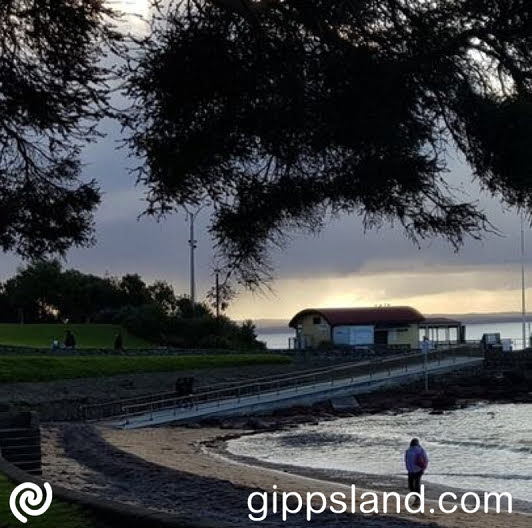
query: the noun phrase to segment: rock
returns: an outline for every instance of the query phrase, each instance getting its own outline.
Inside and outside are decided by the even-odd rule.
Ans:
[[[436,410],[443,410],[452,409],[456,407],[456,398],[450,396],[442,395],[433,399],[431,403],[432,408]]]
[[[232,420],[233,428],[236,429],[243,429],[246,427],[247,423],[247,419],[245,418],[235,418]]]
[[[275,410],[272,414],[274,416],[297,416],[304,413],[308,412],[308,408],[301,406],[295,406],[288,408]]]
[[[316,422],[316,418],[314,416],[306,414],[305,414],[300,415],[291,417],[291,422],[297,424],[306,424],[314,422]]]
[[[455,385],[449,385],[449,386],[445,388],[445,391],[450,394],[459,394],[463,389],[463,387],[459,385],[453,384]]]
[[[262,430],[269,429],[273,426],[268,421],[258,418],[250,418],[247,422],[247,426],[253,429],[258,430]]]
[[[214,417],[208,417],[201,420],[201,424],[206,427],[218,427],[221,425],[222,421],[220,418]]]
[[[313,413],[317,413],[320,415],[325,415],[331,413],[333,410],[330,400],[326,400],[328,401],[311,404],[311,408]]]
[[[513,396],[513,400],[517,403],[527,403],[532,401],[532,395],[529,393],[525,392],[521,392]]]
[[[330,401],[332,408],[335,412],[347,412],[360,409],[360,404],[354,396],[348,396],[350,397],[338,398],[332,398]]]

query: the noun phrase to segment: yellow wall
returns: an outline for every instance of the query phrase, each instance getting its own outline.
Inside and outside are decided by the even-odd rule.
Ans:
[[[419,328],[417,324],[413,324],[406,327],[398,327],[395,329],[388,329],[388,345],[410,345],[411,348],[415,349],[419,348]],[[408,328],[406,332],[399,332],[393,330],[404,329]]]
[[[308,314],[298,319],[297,324],[302,326],[301,330],[298,330],[298,334],[301,338],[302,344],[308,347],[317,347],[323,342],[331,342],[331,330],[329,325],[321,315],[321,324],[314,324],[313,319],[319,314]],[[419,328],[417,324],[404,326],[388,329],[388,345],[393,346],[409,345],[413,350],[419,348]],[[406,329],[406,331],[398,332],[399,329]]]
[[[298,319],[297,324],[302,325],[302,329],[298,333],[302,340],[302,343],[306,343],[309,347],[317,347],[323,342],[330,342],[331,340],[330,327],[324,318],[320,316],[321,320],[321,324],[314,324],[313,319],[319,315],[317,314],[308,314]]]

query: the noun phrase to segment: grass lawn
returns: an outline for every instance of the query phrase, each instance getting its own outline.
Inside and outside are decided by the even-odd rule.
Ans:
[[[19,522],[12,514],[9,505],[9,497],[15,486],[4,475],[0,475],[0,528],[18,528],[21,526],[27,526],[31,528],[111,528],[111,525],[98,519],[89,511],[82,507],[73,505],[54,499],[49,510],[40,517],[33,517],[27,516],[28,522],[24,525]]]
[[[235,354],[223,355],[190,356],[16,356],[12,355],[0,356],[0,382],[26,382],[110,376],[121,374],[182,371],[180,370],[267,364],[283,364],[290,363],[290,359],[285,356],[270,354]]]
[[[132,335],[118,325],[100,324],[73,324],[69,325],[59,324],[0,324],[0,345],[35,347],[50,347],[53,340],[57,339],[60,343],[63,343],[66,330],[71,330],[75,336],[78,348],[113,348],[115,336],[121,330],[125,348],[149,348],[153,345],[142,339]]]

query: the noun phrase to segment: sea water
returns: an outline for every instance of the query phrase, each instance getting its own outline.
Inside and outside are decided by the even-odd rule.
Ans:
[[[429,453],[430,465],[425,477],[425,481],[466,490],[477,490],[493,492],[509,492],[516,498],[532,503],[532,404],[481,404],[437,415],[425,410],[418,410],[395,415],[391,414],[370,415],[324,422],[316,426],[302,426],[293,430],[247,436],[230,441],[228,447],[232,453],[273,463],[315,468],[324,468],[385,476],[404,475],[404,452],[411,438],[418,437]]]

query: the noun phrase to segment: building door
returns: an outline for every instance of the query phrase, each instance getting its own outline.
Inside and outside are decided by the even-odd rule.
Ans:
[[[376,345],[388,345],[388,331],[386,330],[375,330],[374,336],[374,340]]]

